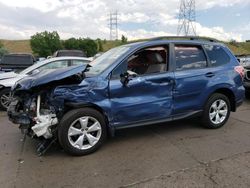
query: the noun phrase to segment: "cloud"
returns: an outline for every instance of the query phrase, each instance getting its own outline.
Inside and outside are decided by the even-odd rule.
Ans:
[[[196,23],[197,34],[200,36],[206,36],[222,40],[227,41],[229,41],[233,39],[237,41],[242,41],[242,34],[230,32],[226,32],[222,27],[210,27],[212,28],[205,27],[198,23]]]
[[[152,37],[162,35],[175,35],[177,30],[178,21],[177,16],[179,5],[179,0],[146,0],[85,0],[45,0],[41,1],[25,0],[20,1],[14,0],[0,0],[0,38],[19,39],[28,38],[37,32],[48,30],[50,31],[57,30],[62,38],[76,37],[109,38],[108,17],[108,13],[113,11],[118,10],[119,14],[119,35],[124,34],[130,39]],[[207,27],[198,22],[196,26],[198,34],[216,37],[220,39],[229,40],[233,38],[238,40],[242,40],[242,35],[246,34],[245,30],[240,33],[236,31],[231,31],[225,30],[222,25],[211,27]],[[236,0],[215,0],[205,1],[197,0],[197,9],[200,10],[210,9],[216,6],[226,7],[235,6],[238,4],[244,5],[248,5],[250,1]]]
[[[135,12],[136,13],[123,14],[125,13],[120,14],[119,17],[119,22],[124,23],[122,22],[126,22],[141,23],[146,22],[150,20],[150,17],[147,15],[143,13]]]
[[[215,7],[215,6],[228,7],[234,6],[238,4],[239,6],[239,4],[244,5],[250,4],[250,1],[248,0],[211,0],[203,2],[205,1],[203,0],[196,0],[196,5],[199,10],[208,9]]]
[[[139,29],[137,30],[131,31],[127,31],[119,30],[120,33],[126,36],[127,36],[128,39],[131,40],[141,39],[150,38],[161,36],[172,36],[173,34],[174,33],[170,33],[162,31],[150,31],[143,29]]]
[[[200,25],[202,24],[196,23],[196,31],[198,36],[203,36],[210,37],[226,41],[229,41],[233,39],[237,41],[242,41],[242,34],[230,32],[225,32],[223,28],[221,27],[211,27],[211,28]],[[167,32],[167,28],[165,31],[164,29],[161,31],[150,31],[143,29],[139,29],[133,31],[119,30],[119,33],[124,35],[127,36],[129,40],[134,40],[139,38],[143,39],[144,38],[148,38],[160,36],[173,36],[177,34],[174,32]],[[176,23],[175,28],[177,28],[177,24]]]

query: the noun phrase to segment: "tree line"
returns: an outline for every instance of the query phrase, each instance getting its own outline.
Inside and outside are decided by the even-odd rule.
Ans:
[[[32,51],[37,55],[41,57],[45,57],[50,56],[55,52],[62,49],[70,50],[74,49],[75,50],[82,50],[89,57],[93,56],[98,52],[102,52],[103,50],[103,44],[106,40],[97,39],[95,40],[88,38],[72,38],[65,40],[61,40],[59,34],[55,31],[51,32],[45,31],[43,32],[37,33],[31,37],[30,43]],[[122,36],[121,41],[122,44],[127,43],[127,38],[124,36]]]
[[[4,47],[3,43],[0,42],[0,59],[3,55],[8,54],[8,50]]]

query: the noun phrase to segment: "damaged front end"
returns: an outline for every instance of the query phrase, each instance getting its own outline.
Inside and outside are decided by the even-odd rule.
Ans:
[[[64,103],[65,101],[62,96],[56,97],[54,96],[54,92],[56,88],[61,86],[65,86],[69,88],[78,86],[84,78],[84,71],[87,66],[81,66],[79,67],[69,68],[52,71],[47,71],[41,72],[35,75],[30,76],[21,80],[12,88],[13,100],[8,109],[8,115],[10,120],[15,124],[19,124],[19,127],[24,134],[37,139],[41,141],[38,148],[38,152],[41,156],[48,148],[57,138],[57,126],[64,113]]]
[[[27,134],[32,137],[43,137],[47,139],[51,138],[53,135],[52,130],[52,126],[57,124],[58,122],[57,115],[56,111],[53,106],[49,105],[49,100],[46,100],[48,96],[45,96],[48,94],[40,92],[38,96],[30,96],[26,94],[15,96],[15,100],[12,102],[8,110],[8,114],[9,118],[13,123],[18,124],[20,125],[20,129]],[[43,101],[40,99],[43,98]]]

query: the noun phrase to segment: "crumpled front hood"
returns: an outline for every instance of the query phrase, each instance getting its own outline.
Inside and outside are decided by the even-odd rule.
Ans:
[[[15,90],[28,90],[32,88],[47,84],[58,81],[63,80],[67,78],[71,77],[78,74],[82,74],[86,68],[88,66],[86,65],[82,65],[75,67],[76,66],[72,67],[62,68],[54,70],[44,70],[38,73],[24,78],[18,81],[12,89]]]

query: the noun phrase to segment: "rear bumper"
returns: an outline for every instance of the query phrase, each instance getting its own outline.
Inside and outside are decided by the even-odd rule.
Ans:
[[[245,87],[244,89],[243,85],[242,85],[235,90],[234,91],[235,99],[234,106],[235,108],[231,111],[236,111],[238,107],[240,107],[243,103],[245,99]]]

